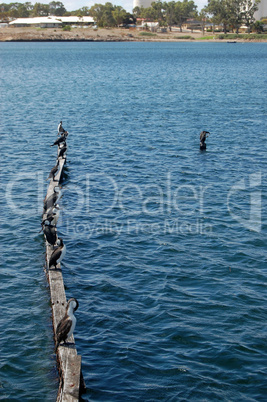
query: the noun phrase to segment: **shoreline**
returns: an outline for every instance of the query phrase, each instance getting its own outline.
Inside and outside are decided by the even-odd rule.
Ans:
[[[220,39],[209,33],[203,36],[201,32],[182,31],[184,32],[175,31],[163,33],[155,33],[155,34],[148,32],[140,36],[141,31],[135,29],[107,28],[101,28],[94,31],[92,28],[74,28],[70,31],[63,31],[59,28],[46,28],[42,29],[33,27],[20,28],[6,27],[0,29],[0,42],[196,42],[218,42],[216,43],[234,42],[238,43],[267,42],[267,34],[266,39],[260,38],[258,40],[254,38],[252,39],[237,38],[233,39]]]

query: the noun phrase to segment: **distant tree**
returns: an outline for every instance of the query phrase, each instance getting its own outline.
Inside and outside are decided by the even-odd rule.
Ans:
[[[136,24],[136,17],[132,14],[128,12],[126,12],[125,18],[123,22],[125,24]]]
[[[48,16],[49,14],[49,5],[39,3],[35,3],[33,7],[32,14],[34,17],[43,16]]]
[[[104,11],[104,5],[100,4],[94,4],[90,9],[90,15],[92,16],[99,26],[102,26],[103,15]]]
[[[140,18],[142,12],[142,8],[144,7],[139,8],[141,7],[136,6],[133,10],[133,14],[135,18]]]
[[[256,12],[258,8],[258,5],[261,0],[255,0],[254,2],[251,0],[208,0],[208,5],[206,8],[208,12],[213,18],[213,22],[216,24],[223,24],[224,33],[228,32],[227,31],[227,27],[229,27],[233,30],[235,30],[237,34],[241,25],[244,24],[248,27],[249,32],[255,20],[254,17],[255,10]]]
[[[25,4],[17,3],[18,2],[14,3],[6,4],[4,3],[0,4],[0,11],[7,14],[2,15],[8,19],[8,17],[15,18],[26,18],[29,16],[30,12],[28,8],[27,8]]]
[[[63,16],[67,10],[66,9],[63,3],[58,1],[53,1],[49,3],[49,11],[50,15],[61,16]]]
[[[242,7],[244,0],[226,0],[226,7],[228,22],[231,29],[233,31],[235,30],[236,33],[238,33],[243,20],[242,13],[243,7]]]
[[[171,30],[171,25],[172,27],[175,23],[176,22],[175,17],[175,1],[171,1],[169,2],[164,2],[163,4],[163,8],[165,11],[165,20],[167,24],[170,28]]]
[[[103,27],[112,27],[116,26],[116,22],[113,16],[112,12],[113,12],[115,8],[112,4],[113,3],[108,2],[104,4],[103,22]]]
[[[33,7],[32,3],[30,2],[25,2],[24,5],[27,9],[28,11],[32,11]]]
[[[141,10],[141,14],[140,17],[143,18],[148,21],[152,21],[156,20],[156,16],[155,9],[151,8],[153,7],[147,7],[149,8],[144,8]]]
[[[200,12],[198,16],[198,20],[200,20],[201,24],[202,32],[203,37],[205,33],[205,27],[208,13],[206,7],[204,7]]]
[[[0,11],[3,13],[8,12],[10,8],[10,4],[2,3],[0,3]]]
[[[117,26],[124,24],[127,16],[127,12],[120,6],[115,6],[113,12],[112,10],[112,15],[115,21]]]
[[[124,10],[119,6],[113,6],[112,3],[108,2],[104,5],[100,4],[96,4],[90,8],[89,12],[90,16],[92,16],[97,23],[99,27],[113,27],[117,25],[118,21],[122,20],[121,19],[121,17],[122,13],[125,17],[125,10]],[[116,20],[114,17],[115,14]]]
[[[254,13],[258,10],[258,6],[261,0],[255,0],[255,2],[250,1],[252,0],[247,0],[246,4],[243,4],[242,16],[243,22],[247,27],[248,29],[249,34],[251,29],[251,28],[255,22]]]
[[[9,5],[5,3],[0,3],[0,21],[5,22],[9,21],[8,20],[9,15],[8,13],[9,9]]]
[[[9,17],[14,18],[26,18],[30,16],[31,11],[33,8],[32,4],[29,2],[24,3],[24,4],[16,2],[8,4],[4,3],[0,3],[0,19],[3,20],[8,20]]]
[[[30,14],[30,10],[27,9],[27,5],[26,7],[25,4],[20,4],[18,8],[18,18],[28,18]]]
[[[260,33],[264,32],[263,24],[264,25],[261,21],[255,21],[252,27],[253,30],[260,34]]]
[[[227,28],[229,21],[229,8],[228,10],[226,1],[228,0],[208,0],[208,4],[206,8],[207,12],[212,16],[212,22],[217,25],[221,24],[223,25],[223,29],[225,34],[227,33]]]
[[[151,7],[154,11],[154,20],[160,22],[163,20],[163,5],[161,1],[159,0],[158,0],[151,3]]]
[[[83,7],[73,12],[73,15],[90,16],[90,11],[89,7]]]
[[[174,13],[175,17],[175,21],[176,23],[180,28],[180,32],[182,32],[182,26],[186,21],[187,19],[192,18],[196,16],[196,11],[197,7],[194,2],[193,0],[187,1],[189,0],[184,0],[183,2],[179,1],[175,3]]]

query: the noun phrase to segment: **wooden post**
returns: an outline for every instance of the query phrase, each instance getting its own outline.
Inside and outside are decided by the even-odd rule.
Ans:
[[[70,343],[58,347],[57,352],[57,358],[60,381],[57,399],[57,402],[74,402],[79,400],[80,394],[84,391],[85,387],[83,380],[81,369],[81,356],[78,356],[73,335],[70,339]],[[49,260],[54,249],[55,248],[46,241],[46,273],[49,284],[51,299],[52,315],[54,334],[56,333],[56,329],[59,322],[65,313],[67,303],[63,278],[60,262],[58,263],[56,269],[49,269]],[[53,194],[55,186],[58,186],[62,176],[64,165],[66,160],[62,157],[58,157],[59,164],[57,173],[54,180],[51,177],[47,192],[47,197]],[[46,220],[46,211],[43,215],[43,220]],[[58,155],[60,150],[60,144],[58,147]]]

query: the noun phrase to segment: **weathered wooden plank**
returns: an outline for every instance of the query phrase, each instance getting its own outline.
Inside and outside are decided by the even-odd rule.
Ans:
[[[73,402],[79,400],[80,388],[80,383],[81,361],[81,356],[75,355],[74,350],[68,350],[67,354],[59,352],[59,359],[63,359],[61,361],[62,375],[65,379],[64,383],[58,396],[58,402]]]
[[[78,356],[73,335],[68,341],[68,345],[60,345],[57,350],[57,358],[59,366],[60,383],[57,401],[64,402],[74,402],[79,400],[80,392],[80,385],[83,381],[81,371],[81,356]],[[49,269],[49,261],[54,248],[46,241],[46,271],[50,289],[52,314],[54,333],[55,335],[57,326],[59,322],[65,313],[67,302],[63,277],[60,263],[58,263],[56,269]],[[58,170],[54,181],[52,177],[47,190],[47,197],[53,194],[55,186],[58,186],[62,176],[64,165],[66,160],[60,156],[58,159],[59,163]],[[43,220],[47,217],[45,212],[43,215]],[[58,155],[60,151],[60,147],[58,147]]]

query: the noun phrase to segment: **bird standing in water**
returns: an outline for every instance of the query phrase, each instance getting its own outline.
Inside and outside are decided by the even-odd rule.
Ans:
[[[205,143],[207,136],[208,138],[207,134],[211,134],[207,131],[202,131],[200,134],[200,150],[205,150],[206,148],[206,143]]]
[[[78,309],[79,305],[78,300],[74,298],[70,298],[68,302],[66,307],[66,311],[64,316],[60,321],[57,326],[56,331],[56,343],[55,352],[62,341],[63,341],[65,346],[67,338],[70,338],[74,331],[76,324],[76,317],[74,316],[74,312]]]

